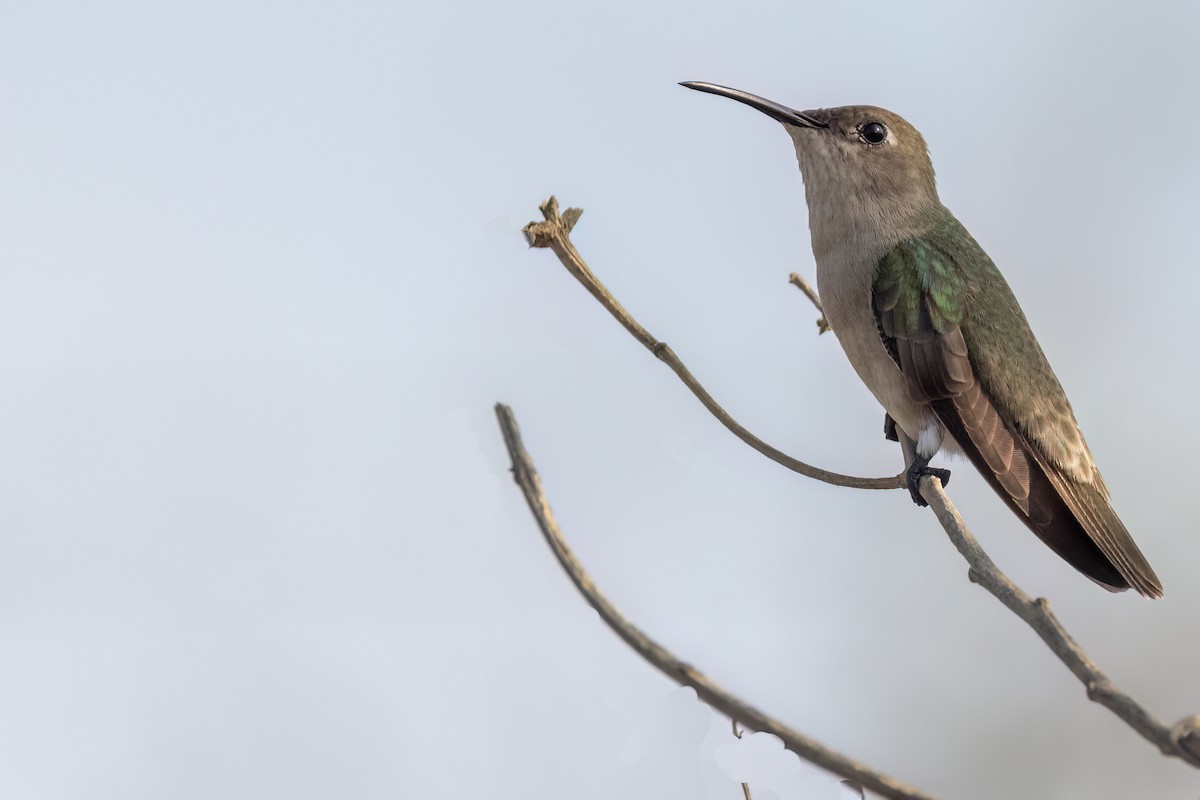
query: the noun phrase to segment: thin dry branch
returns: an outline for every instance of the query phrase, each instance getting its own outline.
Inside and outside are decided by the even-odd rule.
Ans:
[[[531,246],[551,249],[571,274],[623,325],[629,333],[671,369],[714,416],[741,440],[772,460],[798,473],[833,485],[863,489],[893,489],[905,486],[903,474],[885,478],[861,478],[828,471],[798,460],[767,444],[744,428],[725,411],[696,379],[667,344],[658,340],[633,318],[590,270],[570,240],[569,234],[582,213],[581,209],[569,208],[560,217],[557,199],[552,196],[540,206],[544,218],[543,222],[532,222],[523,229]]]
[[[968,563],[970,579],[982,586],[1033,628],[1060,661],[1084,684],[1089,698],[1112,711],[1167,756],[1176,757],[1193,766],[1200,767],[1200,716],[1185,717],[1169,729],[1104,675],[1055,618],[1045,598],[1031,598],[998,569],[967,528],[938,481],[923,480],[922,493],[956,548]],[[858,479],[827,472],[794,460],[748,433],[722,410],[664,343],[658,342],[620,305],[587,268],[568,236],[583,211],[570,208],[559,217],[557,200],[553,196],[540,206],[546,221],[529,224],[524,230],[533,247],[550,247],[573,275],[643,344],[669,365],[709,410],[737,436],[763,454],[801,474],[838,485],[860,488],[895,488],[904,484],[903,474],[891,479]],[[823,313],[818,294],[795,273],[791,279]]]
[[[531,458],[524,447],[516,420],[511,408],[497,403],[495,410],[511,461],[514,479],[522,491],[543,535],[562,567],[588,603],[614,632],[640,655],[674,681],[693,688],[701,700],[719,712],[756,730],[770,733],[780,738],[787,748],[807,761],[845,778],[851,779],[884,797],[900,800],[932,800],[932,796],[853,760],[792,729],[734,696],[696,669],[680,660],[636,627],[615,608],[599,590],[569,548],[554,517]]]
[[[949,499],[939,481],[927,478],[922,481],[921,491],[951,541],[969,565],[969,579],[984,588],[1031,627],[1060,660],[1085,686],[1088,698],[1106,707],[1166,755],[1179,758],[1195,767],[1200,767],[1200,716],[1185,718],[1170,729],[1110,680],[1070,635],[1052,612],[1046,598],[1033,598],[1019,587],[999,569],[977,541]]]
[[[822,334],[830,330],[831,328],[824,315],[824,311],[823,306],[815,289],[801,276],[797,273],[791,273],[789,277],[789,282],[801,290],[815,306],[821,315],[816,322],[818,329],[818,334]]]

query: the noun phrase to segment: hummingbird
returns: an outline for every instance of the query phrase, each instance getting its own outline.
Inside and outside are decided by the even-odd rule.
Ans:
[[[1162,597],[1162,584],[1110,504],[1109,493],[1076,421],[1073,409],[1006,280],[978,243],[939,199],[932,165],[923,136],[899,115],[881,108],[862,105],[799,111],[740,90],[703,82],[683,82],[681,86],[737,100],[782,123],[793,142],[803,178],[818,285],[825,317],[858,375],[885,410],[885,436],[901,444],[908,490],[917,505],[927,505],[918,488],[926,474],[947,483],[950,471],[928,466],[938,451],[965,456],[1022,522],[1059,556],[1102,587],[1115,592],[1132,588],[1148,598]]]

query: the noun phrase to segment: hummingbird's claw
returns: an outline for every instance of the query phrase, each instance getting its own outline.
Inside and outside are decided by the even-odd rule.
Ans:
[[[922,508],[929,505],[920,492],[920,480],[926,476],[932,476],[939,479],[943,487],[948,485],[951,473],[947,469],[928,467],[927,462],[916,461],[907,469],[907,485],[914,503]]]

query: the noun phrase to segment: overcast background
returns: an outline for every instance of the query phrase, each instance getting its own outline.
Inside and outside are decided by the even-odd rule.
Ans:
[[[1162,602],[1104,593],[1041,546],[962,463],[950,493],[1002,569],[1053,608],[1109,675],[1168,723],[1200,711],[1196,327],[1200,25],[1196,4],[769,2],[292,3],[4,3],[0,23],[0,796],[15,798],[740,798],[735,778],[750,780],[757,800],[837,797],[837,784],[757,735],[735,746],[725,723],[642,662],[586,608],[547,551],[509,475],[491,404],[512,404],[569,540],[605,592],[646,631],[741,696],[832,746],[946,798],[1197,798],[1200,774],[1165,758],[1096,704],[1026,627],[977,586],[933,519],[898,492],[854,492],[796,477],[737,442],[545,252],[528,250],[518,232],[549,193],[586,210],[574,239],[598,274],[748,428],[785,450],[827,468],[869,476],[895,473],[901,456],[881,435],[882,413],[786,275],[813,272],[801,181],[785,131],[752,109],[675,86],[684,79],[724,82],[800,108],[870,102],[896,110],[924,131],[945,199],[1004,270],[1069,393],[1120,511],[1167,587]]]

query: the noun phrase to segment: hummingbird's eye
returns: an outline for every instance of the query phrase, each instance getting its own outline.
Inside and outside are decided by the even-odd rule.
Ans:
[[[871,144],[878,144],[883,142],[887,137],[887,130],[885,126],[878,122],[870,122],[859,127],[859,132],[864,141]]]

